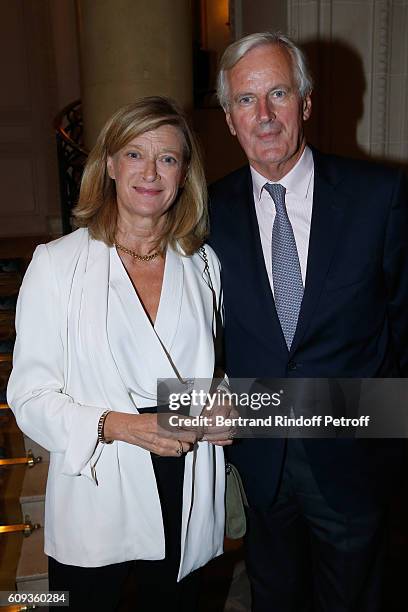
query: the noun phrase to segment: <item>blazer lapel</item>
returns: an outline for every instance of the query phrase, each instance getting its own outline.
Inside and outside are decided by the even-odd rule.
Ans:
[[[78,263],[70,300],[70,308],[72,312],[78,312],[78,318],[70,317],[70,325],[68,331],[71,349],[78,357],[68,369],[76,368],[75,381],[81,391],[93,389],[94,397],[87,401],[103,402],[106,406],[120,406],[122,410],[130,412],[134,410],[133,405],[121,378],[118,373],[110,347],[107,334],[108,290],[109,284],[109,248],[102,242],[89,239],[88,248],[83,249]],[[82,394],[83,402],[88,399]]]
[[[270,334],[270,342],[275,345],[279,337],[279,350],[288,351],[287,347],[278,317],[273,296],[268,277],[262,247],[255,207],[252,182],[249,168],[248,166],[243,185],[238,185],[235,196],[234,217],[235,215],[234,227],[239,228],[240,234],[239,247],[242,251],[242,262],[249,262],[249,273],[245,279],[249,291],[255,303],[256,310],[259,316],[255,316],[256,326],[264,340],[265,334]],[[241,271],[245,269],[244,264]]]
[[[295,352],[301,341],[317,305],[336,246],[340,236],[340,227],[348,200],[336,189],[336,180],[330,176],[330,172],[325,172],[330,168],[325,168],[325,160],[317,151],[313,150],[315,167],[314,174],[313,210],[312,215],[308,254],[308,260],[304,295],[300,312],[296,331],[290,351],[290,356]]]
[[[169,247],[166,254],[165,271],[159,304],[154,329],[156,336],[160,338],[161,344],[165,346],[168,351],[170,351],[178,328],[183,294],[184,272],[181,257]]]

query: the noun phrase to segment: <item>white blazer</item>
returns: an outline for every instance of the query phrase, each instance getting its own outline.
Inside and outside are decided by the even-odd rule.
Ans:
[[[165,547],[161,508],[149,451],[120,441],[107,445],[97,443],[97,424],[102,413],[108,409],[137,414],[137,408],[157,404],[156,378],[175,378],[175,367],[183,378],[212,378],[214,368],[214,292],[219,306],[220,288],[219,263],[211,248],[207,246],[210,279],[200,253],[186,258],[168,248],[161,297],[155,325],[151,325],[114,248],[92,239],[85,228],[37,248],[23,281],[17,305],[13,368],[8,387],[8,401],[23,432],[51,452],[47,487],[45,517],[45,553],[65,564],[94,567],[136,559],[164,559]],[[179,580],[221,553],[224,531],[224,496],[225,474],[222,448],[201,441],[194,452],[186,455],[183,498],[181,556]]]

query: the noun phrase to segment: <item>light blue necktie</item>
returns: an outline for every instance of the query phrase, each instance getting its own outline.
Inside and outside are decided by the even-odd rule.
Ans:
[[[267,183],[264,187],[272,197],[276,208],[276,214],[272,231],[272,271],[275,305],[281,326],[288,349],[290,349],[296,329],[304,291],[298,254],[293,230],[286,209],[285,198],[286,188],[280,184],[271,184]]]

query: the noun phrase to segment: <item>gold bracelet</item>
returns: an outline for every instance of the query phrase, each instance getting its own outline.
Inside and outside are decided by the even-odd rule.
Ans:
[[[106,418],[111,411],[111,410],[107,409],[100,417],[98,423],[98,443],[106,444],[110,444],[113,443],[113,440],[107,441],[104,436],[104,427]]]

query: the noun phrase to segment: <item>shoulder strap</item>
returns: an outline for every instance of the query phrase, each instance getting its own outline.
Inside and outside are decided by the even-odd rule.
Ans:
[[[205,264],[204,271],[204,273],[206,273],[210,287],[213,289],[212,279],[211,278],[209,265],[208,258],[205,248],[204,244],[203,246],[200,247],[200,253]]]

